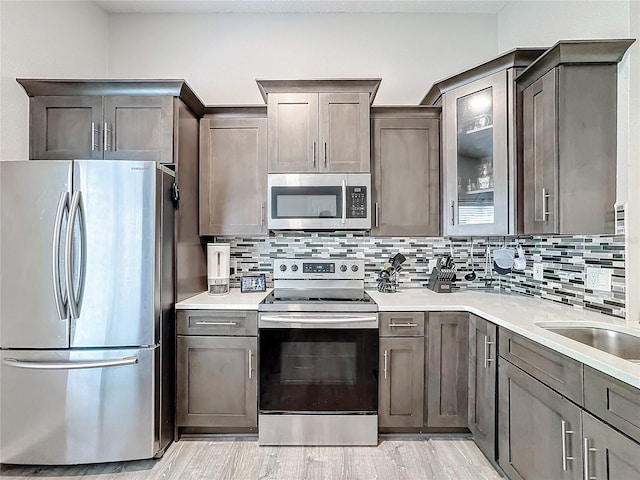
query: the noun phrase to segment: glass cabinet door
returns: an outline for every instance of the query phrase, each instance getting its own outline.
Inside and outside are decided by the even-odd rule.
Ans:
[[[507,117],[507,74],[503,71],[451,91],[444,94],[443,110],[444,148],[444,178],[446,201],[444,215],[444,235],[459,234],[506,234],[509,222],[508,216]]]

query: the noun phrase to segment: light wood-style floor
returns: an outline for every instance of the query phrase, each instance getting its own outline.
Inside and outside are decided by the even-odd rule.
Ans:
[[[431,437],[432,438],[382,439],[378,447],[259,447],[255,438],[189,439],[174,443],[160,460],[142,461],[62,467],[29,467],[0,465],[0,476],[8,479],[23,480],[42,478],[49,480],[159,480],[336,480],[492,480],[502,478],[470,439],[465,438]]]

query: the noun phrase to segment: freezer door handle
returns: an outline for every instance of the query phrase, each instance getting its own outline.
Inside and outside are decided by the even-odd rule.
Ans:
[[[54,223],[52,254],[52,265],[53,279],[54,295],[58,316],[60,320],[66,320],[67,316],[68,296],[63,297],[61,285],[62,280],[60,273],[60,236],[62,228],[62,224],[65,208],[67,211],[69,207],[68,192],[62,192],[58,203]]]
[[[82,203],[82,195],[80,191],[76,191],[73,195],[69,212],[65,250],[66,285],[69,298],[69,305],[72,319],[77,319],[79,317],[84,287],[84,271],[86,268],[86,250],[84,210]],[[74,242],[74,235],[75,223],[79,213],[80,215],[80,265],[79,272],[78,291],[76,292],[74,286],[74,264],[73,260]]]
[[[65,361],[61,362],[31,361],[20,360],[9,357],[4,357],[1,364],[11,367],[18,368],[44,370],[56,370],[60,369],[64,370],[79,369],[100,368],[122,366],[138,364],[138,356],[131,356],[118,359],[91,361]]]

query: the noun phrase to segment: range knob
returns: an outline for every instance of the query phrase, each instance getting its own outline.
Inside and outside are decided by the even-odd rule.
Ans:
[[[291,269],[294,273],[295,272],[298,270],[298,266],[295,264],[294,263],[291,267]]]
[[[351,266],[351,270],[354,272],[357,272],[359,268],[358,266],[354,264],[354,265]]]
[[[340,271],[343,272],[347,271],[347,266],[343,264],[340,267]]]
[[[285,264],[281,264],[279,268],[282,272],[286,271],[287,267]]]

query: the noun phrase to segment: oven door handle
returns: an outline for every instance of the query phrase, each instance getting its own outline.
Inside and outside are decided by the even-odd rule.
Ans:
[[[356,329],[357,325],[364,324],[361,328],[377,328],[378,323],[378,319],[377,315],[370,315],[347,317],[338,315],[325,317],[309,315],[310,316],[284,315],[263,315],[260,316],[260,326],[266,326],[265,324],[277,325],[287,327],[294,327],[302,325],[309,327],[316,325],[321,326],[329,326],[333,325],[337,327],[346,324],[353,324]]]

